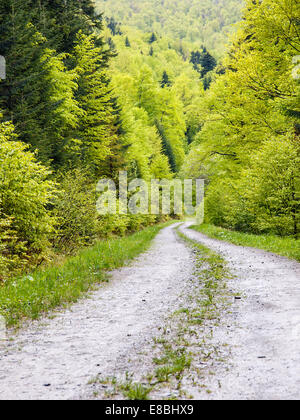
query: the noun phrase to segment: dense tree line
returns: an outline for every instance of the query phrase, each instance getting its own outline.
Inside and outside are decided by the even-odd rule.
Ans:
[[[248,232],[292,235],[299,239],[300,209],[300,107],[299,70],[297,71],[295,57],[299,56],[300,47],[299,28],[300,15],[299,2],[295,0],[248,0],[245,8],[244,17],[227,56],[223,63],[224,71],[215,81],[201,103],[202,125],[184,165],[183,174],[196,177],[203,176],[207,179],[207,220],[215,224]]]
[[[4,161],[0,175],[0,242],[1,262],[0,277],[42,262],[55,252],[69,252],[83,245],[91,243],[98,237],[112,233],[123,233],[158,220],[152,216],[115,216],[99,217],[96,212],[95,185],[100,178],[107,177],[117,180],[120,170],[127,170],[130,178],[141,177],[148,181],[152,178],[171,178],[182,166],[188,146],[193,140],[199,128],[198,104],[204,92],[200,73],[210,71],[198,64],[197,69],[170,40],[151,31],[146,33],[125,27],[113,17],[105,17],[96,12],[92,1],[62,0],[51,1],[43,0],[0,0],[0,55],[5,56],[7,78],[0,82],[0,123],[1,151]]]
[[[190,60],[186,60],[178,50],[176,44],[166,37],[150,32],[145,33],[137,29],[118,23],[121,32],[116,34],[109,24],[104,31],[104,39],[112,41],[118,53],[117,57],[113,61],[110,70],[113,85],[121,106],[121,115],[126,133],[127,144],[132,144],[127,153],[135,160],[134,168],[137,173],[147,179],[153,175],[167,178],[180,170],[190,143],[194,140],[196,134],[200,128],[199,108],[204,91],[202,75],[211,74],[213,78],[214,67],[201,67],[206,62],[199,63],[196,70],[191,55]],[[214,60],[207,50],[203,48],[201,57],[208,55]],[[161,153],[152,153],[153,148]]]
[[[62,0],[51,1],[9,0],[0,2],[0,55],[5,57],[7,65],[7,79],[0,81],[0,157],[1,161],[0,178],[0,249],[1,257],[0,278],[39,263],[48,258],[50,249],[69,251],[111,232],[121,233],[138,228],[141,224],[155,223],[155,217],[130,217],[100,218],[96,212],[95,184],[100,177],[116,177],[120,169],[130,170],[133,175],[149,176],[161,165],[170,173],[168,163],[162,152],[162,141],[157,135],[153,142],[150,133],[143,139],[148,154],[151,158],[138,159],[137,140],[132,144],[127,121],[121,121],[128,114],[120,108],[120,103],[110,83],[109,61],[117,55],[103,39],[103,17],[96,13],[92,1]]]
[[[144,32],[152,32],[151,40],[155,40],[156,34],[167,36],[171,39],[176,41],[183,49],[193,50],[204,44],[215,55],[221,57],[224,52],[224,48],[227,43],[227,34],[232,32],[232,24],[236,23],[240,20],[243,1],[237,0],[151,0],[105,0],[96,0],[97,7],[107,15],[133,28],[141,30]]]

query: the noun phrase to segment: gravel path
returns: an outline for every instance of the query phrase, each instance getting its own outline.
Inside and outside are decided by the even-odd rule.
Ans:
[[[131,266],[115,271],[109,284],[102,286],[87,299],[81,301],[68,310],[59,312],[55,318],[35,322],[15,336],[6,348],[0,348],[0,399],[75,399],[85,395],[87,381],[101,373],[102,377],[109,376],[114,372],[118,361],[130,358],[133,351],[139,354],[150,350],[144,343],[156,334],[158,326],[163,325],[165,318],[182,304],[181,299],[193,275],[193,254],[185,244],[177,239],[173,226],[165,229],[158,235],[149,251],[138,258]],[[233,245],[212,239],[192,230],[186,224],[180,228],[188,237],[204,244],[224,256],[236,277],[228,282],[228,287],[242,298],[234,302],[232,311],[224,316],[220,326],[216,327],[213,338],[216,347],[228,344],[230,359],[225,363],[216,363],[214,375],[208,375],[207,381],[211,393],[202,397],[208,399],[300,399],[300,264],[262,251]]]
[[[145,338],[150,336],[166,315],[177,307],[177,299],[190,275],[193,268],[191,253],[183,244],[177,241],[173,226],[165,229],[158,235],[149,251],[141,256],[133,265],[114,272],[112,281],[108,285],[101,287],[87,299],[80,302],[67,311],[61,313],[54,319],[35,323],[17,336],[7,350],[0,350],[0,399],[74,399],[83,392],[88,381],[100,372],[104,375],[110,376],[116,360],[131,351],[133,344],[137,352],[143,345]]]
[[[231,349],[230,366],[216,371],[210,381],[211,399],[266,399],[270,400],[281,399],[300,399],[300,264],[279,256],[259,250],[237,246],[209,238],[195,231],[183,227],[182,229],[186,236],[203,244],[224,256],[227,261],[232,272],[236,277],[227,283],[229,288],[240,293],[241,300],[236,300],[232,312],[224,319],[221,327],[216,329],[214,333],[215,345],[226,342]]]

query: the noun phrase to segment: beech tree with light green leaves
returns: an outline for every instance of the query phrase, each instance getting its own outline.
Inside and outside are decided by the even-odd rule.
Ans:
[[[0,128],[0,226],[1,237],[0,241],[1,257],[0,277],[10,270],[23,269],[42,260],[47,254],[47,249],[50,245],[50,237],[54,234],[55,220],[48,208],[56,192],[55,183],[49,179],[50,172],[47,168],[39,163],[34,155],[28,151],[28,147],[17,139],[12,125],[8,123],[1,123]]]
[[[233,40],[233,44],[223,64],[226,69],[225,74],[219,76],[202,101],[202,128],[184,166],[184,174],[193,173],[195,155],[201,164],[201,171],[205,172],[208,178],[207,199],[207,219],[212,223],[244,231],[299,236],[299,230],[299,127],[299,80],[293,78],[293,57],[298,54],[300,47],[298,25],[300,14],[296,0],[264,1],[248,1],[240,28]]]

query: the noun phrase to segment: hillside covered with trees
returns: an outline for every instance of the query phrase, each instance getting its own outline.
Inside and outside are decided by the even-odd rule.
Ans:
[[[126,170],[130,179],[140,177],[148,181],[152,178],[172,178],[181,168],[189,148],[200,128],[200,100],[214,77],[217,61],[205,47],[200,46],[192,53],[188,46],[153,31],[146,32],[134,26],[125,26],[112,17],[104,16],[96,10],[92,1],[60,0],[55,2],[10,0],[0,2],[0,55],[5,57],[7,78],[0,82],[1,142],[1,224],[1,278],[5,278],[48,260],[54,253],[71,252],[111,233],[122,234],[158,221],[156,216],[110,216],[98,218],[95,206],[95,186],[98,180],[105,177],[116,179],[120,170]]]
[[[233,39],[231,48],[223,63],[226,72],[217,78],[201,102],[201,128],[186,160],[183,170],[184,176],[204,176],[207,180],[207,220],[216,225],[251,233],[299,237],[300,209],[300,107],[299,62],[300,41],[299,26],[300,12],[298,0],[265,1],[248,1],[238,32]]]
[[[278,2],[267,0],[261,2],[247,2],[237,33],[231,36],[229,49],[225,55],[225,43],[220,43],[223,58],[217,60],[218,55],[212,43],[213,35],[209,35],[206,43],[203,34],[204,27],[214,28],[213,19],[220,22],[216,33],[220,35],[227,22],[238,20],[241,3],[192,1],[180,2],[141,1],[137,5],[132,2],[101,1],[97,3],[111,18],[107,19],[113,41],[118,51],[117,66],[113,65],[113,71],[135,74],[146,64],[153,78],[162,83],[167,91],[174,91],[176,86],[186,86],[183,104],[190,95],[188,107],[185,106],[186,142],[184,165],[173,165],[174,157],[170,160],[172,168],[183,177],[205,177],[207,184],[207,221],[222,226],[247,232],[299,236],[299,77],[297,73],[297,58],[299,54],[299,8],[296,1],[284,0]],[[197,82],[193,75],[193,83],[187,81],[192,73],[191,66],[202,80],[204,91],[197,91]],[[198,25],[196,39],[186,34]],[[174,131],[179,134],[182,124]],[[174,74],[178,65],[179,75]],[[168,64],[173,53],[172,64]],[[119,21],[127,24],[122,26]]]
[[[124,103],[123,109],[110,83],[111,73],[108,69],[109,61],[117,54],[104,42],[102,16],[97,14],[91,1],[29,1],[12,0],[0,2],[0,54],[6,59],[6,79],[0,82],[0,107],[1,111],[0,140],[0,242],[1,258],[0,278],[4,279],[52,258],[54,252],[72,252],[81,246],[91,244],[98,238],[113,233],[122,234],[156,222],[156,216],[115,216],[98,218],[95,191],[97,181],[103,177],[115,177],[120,170],[127,169],[131,177],[139,175],[148,178],[161,169],[164,176],[170,176],[170,169],[167,157],[163,153],[162,139],[153,130],[145,133],[147,116],[141,106],[127,111]],[[178,155],[182,161],[184,155],[179,146]],[[140,145],[138,138],[145,138],[145,145]]]
[[[228,34],[233,32],[232,25],[238,22],[241,17],[241,11],[244,3],[240,0],[186,0],[182,1],[178,0],[141,0],[137,1],[131,0],[97,0],[96,2],[98,9],[104,12],[106,16],[111,17],[127,26],[133,27],[144,32],[154,32],[160,35],[164,35],[180,44],[185,48],[190,47],[198,47],[203,45],[219,57],[223,55],[225,46],[228,42]]]

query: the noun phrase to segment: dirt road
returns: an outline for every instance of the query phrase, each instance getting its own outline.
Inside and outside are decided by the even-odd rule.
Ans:
[[[130,266],[114,272],[109,284],[102,286],[87,299],[81,301],[69,310],[63,311],[54,318],[36,322],[21,332],[5,347],[0,349],[0,399],[74,399],[85,394],[88,381],[97,375],[110,376],[115,370],[117,361],[139,354],[143,362],[143,354],[151,352],[148,342],[164,324],[165,317],[183,305],[182,297],[189,286],[194,271],[193,252],[175,235],[174,226],[165,229],[158,235],[149,251],[141,256]],[[220,326],[216,327],[213,340],[216,346],[226,343],[230,351],[230,360],[216,366],[215,373],[206,380],[211,392],[202,398],[226,399],[298,399],[300,394],[300,264],[260,251],[236,246],[210,239],[187,228],[186,223],[181,229],[187,236],[202,243],[220,253],[226,258],[235,277],[228,286],[239,293],[240,299],[234,300],[231,312],[225,315]]]
[[[177,307],[178,295],[191,274],[192,266],[191,253],[182,243],[178,242],[172,228],[166,228],[156,238],[151,249],[143,255],[130,267],[126,267],[113,273],[113,279],[107,284],[91,295],[90,299],[84,300],[75,305],[71,309],[60,314],[54,319],[36,323],[18,335],[7,351],[0,349],[0,399],[69,399],[80,395],[90,379],[99,373],[109,376],[113,370],[117,358],[129,352],[134,344],[136,352],[141,351],[145,338],[152,335],[157,326],[163,323],[164,316]]]
[[[188,229],[182,229],[189,238],[200,242],[225,257],[235,278],[227,284],[229,288],[240,291],[241,300],[235,300],[231,313],[223,321],[223,326],[215,330],[214,337],[216,344],[224,342],[228,343],[231,349],[230,364],[222,370],[218,371],[210,383],[211,399],[300,399],[300,264],[278,256],[259,250],[237,246],[209,238],[195,231]]]

